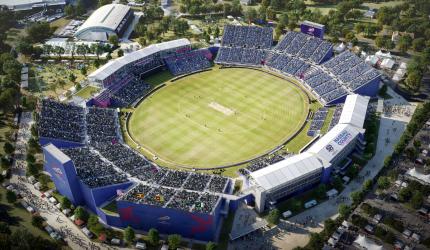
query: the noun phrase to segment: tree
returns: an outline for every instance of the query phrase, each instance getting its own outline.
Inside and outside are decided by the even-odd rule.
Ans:
[[[398,194],[399,199],[401,202],[405,202],[409,200],[410,199],[412,195],[412,191],[407,187],[406,188],[402,188],[399,192],[399,196]]]
[[[278,224],[280,217],[280,213],[278,209],[274,209],[270,211],[267,217],[267,221],[270,223],[275,225]]]
[[[355,191],[350,194],[352,200],[354,204],[356,204],[360,203],[363,197],[363,192],[361,191]]]
[[[27,29],[28,38],[33,42],[36,43],[42,42],[47,39],[51,36],[53,32],[48,22],[35,22],[37,23],[32,23]]]
[[[34,51],[33,47],[30,41],[27,40],[29,39],[20,39],[16,48],[16,50],[20,53],[28,56],[32,54]]]
[[[209,241],[206,245],[206,250],[215,250],[216,248],[216,244],[213,242]]]
[[[172,234],[174,235],[169,235],[168,237],[168,241],[169,249],[176,249],[180,246],[181,240],[182,240],[180,235],[176,234]]]
[[[88,215],[89,216],[87,212],[83,207],[79,206],[75,209],[74,213],[75,217],[75,219],[79,219],[85,221],[89,220],[88,219]]]
[[[59,46],[55,46],[53,49],[54,54],[56,54],[59,58],[59,60],[61,60],[61,56],[65,53],[65,49],[63,47]]]
[[[257,11],[253,8],[248,8],[246,12],[245,13],[245,17],[248,21],[250,23],[254,21],[257,17]]]
[[[366,180],[363,184],[363,191],[366,192],[370,191],[372,187],[373,184],[372,180],[368,179],[370,180]]]
[[[84,65],[80,70],[81,74],[85,76],[87,73],[87,69]]]
[[[110,0],[99,0],[98,3],[99,8],[100,7],[108,4],[111,4],[113,2]]]
[[[316,188],[314,192],[316,197],[319,199],[324,199],[326,195],[326,192],[327,188],[325,184],[321,183],[322,184],[319,184],[317,188]]]
[[[218,26],[216,26],[215,29],[214,33],[214,37],[216,38],[220,36],[220,30]]]
[[[412,207],[416,209],[418,209],[422,206],[423,202],[423,195],[419,190],[415,190],[413,193],[413,194],[410,201]]]
[[[341,217],[346,218],[347,218],[351,211],[351,207],[345,204],[340,204],[338,208],[338,211]]]
[[[357,23],[354,25],[354,29],[356,33],[360,33],[364,31],[365,29],[365,25],[362,23]]]
[[[87,223],[90,228],[98,224],[99,222],[98,217],[96,215],[92,214],[91,214],[88,219],[88,222]]]
[[[71,206],[72,205],[70,201],[67,197],[64,196],[64,198],[63,196],[60,202],[61,202],[61,209],[69,209]]]
[[[120,48],[117,52],[118,57],[120,57],[124,56],[124,51],[121,49]]]
[[[5,152],[5,153],[9,155],[13,153],[15,149],[13,145],[9,142],[6,142],[3,147],[3,148]]]
[[[377,182],[378,188],[383,189],[383,190],[388,188],[390,185],[391,184],[390,181],[389,177],[383,176],[382,176],[378,178]]]
[[[133,229],[129,226],[124,230],[124,238],[126,241],[126,242],[130,243],[134,241],[135,237],[135,233]]]
[[[81,16],[85,14],[86,13],[86,9],[88,6],[87,7],[84,1],[85,0],[78,0],[77,3],[75,13],[77,16]]]
[[[45,174],[42,174],[38,176],[38,180],[41,184],[42,187],[47,187],[48,182],[49,184],[50,178],[49,176]]]
[[[400,52],[405,53],[406,53],[411,46],[412,44],[412,38],[408,35],[404,35],[399,38],[398,44],[398,48]]]
[[[385,45],[385,40],[386,40],[383,36],[380,36],[376,37],[375,41],[375,45],[379,48],[383,48]]]
[[[75,82],[77,78],[75,74],[71,73],[70,73],[68,78],[69,78],[70,81],[74,83]]]
[[[41,216],[37,215],[33,215],[35,216],[32,216],[32,219],[31,224],[36,227],[38,228],[42,228],[44,220]]]
[[[75,14],[75,9],[73,5],[69,4],[65,6],[64,11],[65,15],[70,18],[74,16]]]
[[[288,25],[289,21],[289,18],[287,13],[282,13],[279,17],[278,25],[280,25],[284,26]]]
[[[422,76],[419,72],[415,71],[408,73],[408,75],[405,81],[406,85],[411,89],[415,91],[418,91],[420,88],[421,84]]]
[[[37,166],[34,164],[28,163],[27,166],[27,174],[33,176],[39,174],[39,170]]]
[[[28,153],[26,159],[27,163],[32,164],[34,164],[36,162],[36,158],[33,156],[35,155],[29,154]]]
[[[426,45],[425,44],[425,39],[421,37],[419,38],[417,38],[412,41],[412,47],[415,51],[420,52],[424,49]]]
[[[8,224],[5,222],[0,222],[0,234],[11,234],[11,231]]]
[[[119,39],[117,35],[115,34],[110,36],[109,37],[109,43],[110,43],[115,47],[117,47],[119,42]]]
[[[16,202],[17,198],[16,194],[12,191],[11,190],[7,190],[6,194],[6,198],[8,202],[8,203],[12,203]]]
[[[158,245],[159,244],[160,236],[159,238],[159,233],[157,229],[151,228],[148,233],[148,235],[149,243],[154,246]]]

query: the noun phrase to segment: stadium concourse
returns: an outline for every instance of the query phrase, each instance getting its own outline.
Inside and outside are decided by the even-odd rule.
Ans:
[[[61,103],[48,99],[42,100],[38,106],[38,119],[40,142],[43,148],[45,162],[44,169],[49,172],[59,192],[70,199],[74,205],[84,205],[97,215],[108,225],[123,228],[129,226],[145,231],[155,227],[163,234],[177,233],[187,238],[217,242],[223,217],[243,203],[254,204],[256,211],[261,212],[271,207],[279,201],[292,196],[323,182],[329,181],[331,173],[344,170],[348,164],[344,162],[352,152],[362,152],[364,131],[363,126],[370,96],[375,96],[379,85],[379,73],[349,51],[332,58],[332,45],[324,40],[301,33],[289,32],[276,46],[272,48],[272,28],[225,26],[222,44],[218,51],[213,48],[192,51],[190,43],[186,38],[153,45],[108,62],[90,75],[89,80],[103,88],[102,93],[81,106]],[[120,130],[118,110],[109,108],[130,106],[150,92],[150,85],[145,83],[145,77],[163,69],[169,70],[175,75],[195,73],[207,69],[214,54],[216,63],[240,66],[263,67],[297,79],[316,96],[323,105],[337,105],[331,128],[326,134],[309,145],[302,153],[287,158],[275,157],[258,162],[257,166],[247,169],[251,187],[241,192],[240,196],[232,195],[234,183],[231,179],[222,176],[167,169],[156,165],[124,143]],[[117,216],[105,212],[102,207],[111,202],[116,202]],[[323,108],[316,117],[325,116]]]

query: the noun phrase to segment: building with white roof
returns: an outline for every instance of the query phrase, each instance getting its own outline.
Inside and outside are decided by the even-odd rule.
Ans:
[[[355,149],[362,147],[362,138],[365,131],[363,127],[366,116],[368,103],[370,98],[356,94],[347,96],[338,124],[334,127],[302,153],[251,173],[251,181],[254,185],[253,193],[255,200],[255,207],[258,212],[261,212],[271,205],[284,198],[292,195],[321,182],[328,182],[332,168],[337,168],[347,156],[351,154]]]
[[[91,15],[78,29],[75,34],[75,37],[82,40],[99,41],[107,41],[110,36],[116,34],[120,38],[132,20],[134,15],[133,12],[129,6],[120,4],[108,4],[99,8],[91,14]]]
[[[15,11],[19,11],[30,10],[35,8],[39,8],[42,9],[46,7],[55,6],[61,7],[66,5],[66,1],[64,0],[13,0],[15,1],[7,0],[0,0],[0,4],[1,6],[5,6],[10,10]]]
[[[110,61],[92,73],[88,76],[88,80],[95,83],[102,84],[104,86],[109,85],[109,81],[117,75],[126,74],[129,68],[139,64],[149,58],[153,58],[155,57],[160,58],[164,56],[179,50],[186,48],[191,49],[191,44],[189,40],[184,38],[152,45],[151,45],[140,50],[124,55],[124,56]]]

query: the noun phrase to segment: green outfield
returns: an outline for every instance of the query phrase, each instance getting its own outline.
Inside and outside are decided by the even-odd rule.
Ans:
[[[211,167],[234,164],[254,158],[275,148],[292,136],[304,124],[308,111],[309,105],[305,93],[291,82],[257,70],[236,68],[230,69],[224,69],[214,68],[213,70],[188,76],[168,84],[145,99],[133,112],[128,125],[128,130],[131,136],[141,147],[169,165],[186,166],[198,168]]]

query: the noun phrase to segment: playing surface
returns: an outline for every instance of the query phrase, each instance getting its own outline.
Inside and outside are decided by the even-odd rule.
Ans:
[[[144,148],[164,161],[177,165],[193,167],[213,167],[233,164],[248,160],[270,151],[280,145],[296,132],[306,119],[308,108],[306,97],[302,90],[290,82],[260,71],[249,69],[215,69],[188,76],[169,84],[157,91],[140,103],[130,118],[128,129],[131,136]]]

